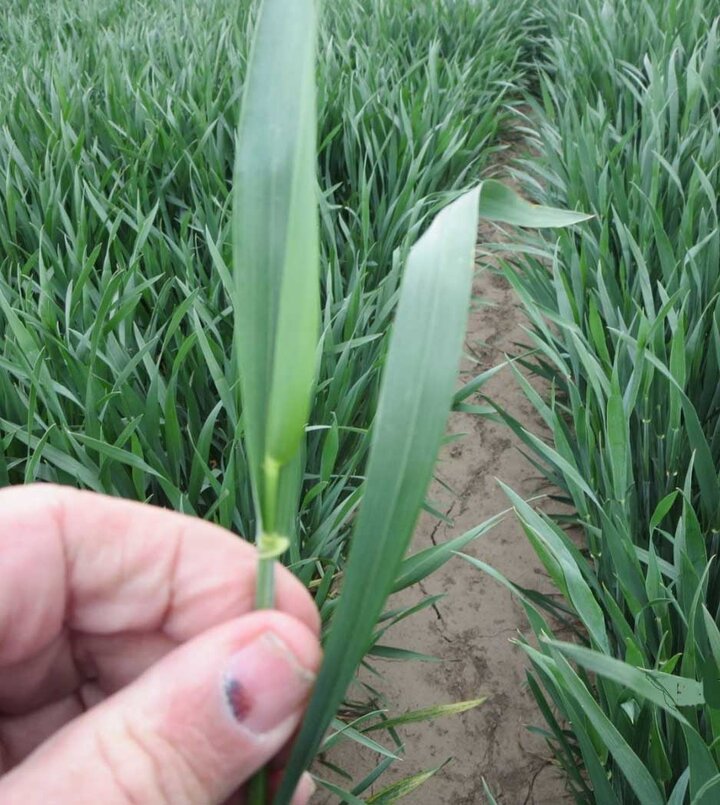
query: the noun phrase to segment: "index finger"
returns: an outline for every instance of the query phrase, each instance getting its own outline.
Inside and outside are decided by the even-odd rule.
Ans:
[[[38,653],[65,629],[100,635],[134,632],[158,631],[177,643],[187,640],[215,625],[253,610],[257,556],[254,548],[222,528],[199,519],[144,504],[53,485],[41,484],[0,489],[0,666],[15,663]],[[307,590],[287,569],[276,567],[276,608],[296,617],[318,633],[319,615]]]

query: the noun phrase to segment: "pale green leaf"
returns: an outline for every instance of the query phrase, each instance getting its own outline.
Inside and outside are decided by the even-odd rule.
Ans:
[[[365,651],[366,637],[370,635],[395,580],[429,484],[452,400],[467,320],[477,225],[478,188],[460,197],[440,213],[410,253],[404,275],[373,430],[365,494],[355,526],[345,580],[325,651],[325,659],[276,802],[287,803],[303,769],[309,765]]]
[[[540,228],[548,228],[565,227],[592,219],[592,215],[533,204],[524,199],[507,185],[495,180],[486,180],[482,184],[479,213],[481,217],[523,227]]]

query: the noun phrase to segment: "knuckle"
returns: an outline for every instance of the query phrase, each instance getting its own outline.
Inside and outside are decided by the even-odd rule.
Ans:
[[[206,784],[186,755],[179,748],[156,731],[140,723],[125,721],[116,726],[111,733],[107,732],[96,734],[97,754],[109,778],[111,784],[121,797],[121,801],[130,805],[192,805],[206,800]]]

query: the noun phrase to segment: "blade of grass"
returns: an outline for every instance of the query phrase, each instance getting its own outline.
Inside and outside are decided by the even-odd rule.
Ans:
[[[308,766],[365,650],[363,635],[369,635],[389,594],[417,518],[434,466],[449,411],[464,336],[471,286],[479,190],[475,188],[442,211],[409,255],[389,348],[371,444],[365,493],[354,532],[345,580],[316,686],[275,803],[288,803],[301,772]]]
[[[259,525],[257,539],[262,555],[269,558],[283,551],[289,534],[275,534],[280,521],[289,519],[277,510],[283,500],[291,507],[298,495],[284,487],[297,482],[297,473],[282,472],[299,451],[309,413],[311,388],[314,382],[319,321],[319,262],[317,192],[315,173],[316,150],[315,53],[317,30],[317,3],[313,0],[299,0],[290,4],[281,0],[265,0],[261,6],[247,74],[238,129],[234,177],[233,240],[235,338],[244,411],[245,437]],[[258,580],[258,606],[272,605],[272,574],[269,560],[263,563]]]
[[[388,786],[366,800],[369,805],[389,805],[407,796],[415,791],[442,769],[449,761],[449,759],[442,764],[436,767],[407,777]]]
[[[404,713],[399,716],[386,719],[362,729],[363,733],[400,726],[407,724],[428,721],[442,716],[458,714],[480,706],[486,701],[488,697],[483,697],[478,699],[444,705],[438,705],[428,708]]]

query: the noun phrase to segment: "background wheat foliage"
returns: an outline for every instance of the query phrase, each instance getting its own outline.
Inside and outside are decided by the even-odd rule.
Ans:
[[[577,802],[713,803],[720,789],[719,733],[720,603],[717,562],[720,519],[720,230],[718,226],[720,171],[720,72],[718,45],[719,4],[710,0],[653,1],[568,0],[541,11],[546,42],[539,92],[533,104],[531,136],[537,159],[526,163],[523,178],[537,199],[581,207],[597,215],[579,234],[561,234],[539,258],[528,256],[507,267],[507,274],[524,304],[531,324],[535,357],[526,365],[546,382],[541,396],[518,372],[517,379],[552,434],[541,440],[502,410],[497,415],[524,440],[530,456],[576,514],[552,519],[538,515],[509,492],[526,533],[563,598],[530,599],[519,589],[539,644],[523,644],[533,664],[530,686],[548,723],[543,733],[566,772]],[[552,641],[553,631],[563,626],[574,643]],[[565,526],[580,526],[570,538]]]

